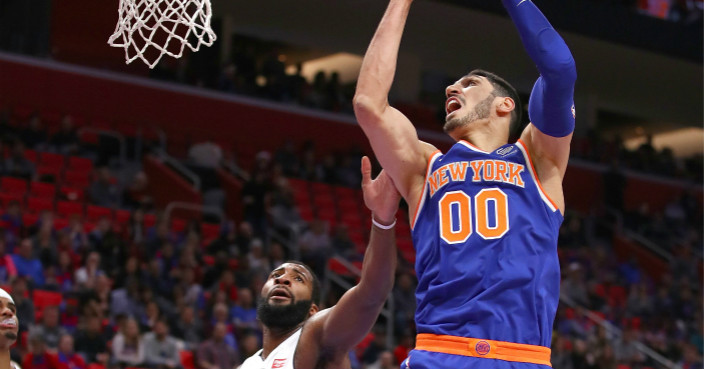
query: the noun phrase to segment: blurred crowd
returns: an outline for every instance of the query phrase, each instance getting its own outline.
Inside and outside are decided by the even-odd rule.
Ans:
[[[13,358],[26,369],[71,366],[82,369],[93,363],[110,368],[138,367],[224,369],[233,368],[259,348],[262,333],[255,313],[261,287],[272,268],[296,254],[323,278],[329,256],[340,256],[355,263],[363,258],[358,244],[343,226],[333,226],[314,215],[305,217],[296,204],[295,180],[359,189],[359,149],[321,155],[313,142],[285,142],[277,151],[257,153],[252,163],[229,162],[228,167],[242,180],[241,219],[222,221],[217,237],[207,237],[197,220],[179,228],[154,205],[146,186],[150,179],[142,171],[127,180],[114,173],[110,153],[81,140],[70,117],[63,117],[57,129],[49,131],[37,115],[20,125],[13,125],[0,113],[0,176],[55,183],[51,173],[43,173],[29,156],[30,151],[89,157],[94,164],[83,194],[88,204],[129,211],[130,219],[123,225],[106,216],[90,223],[78,215],[63,219],[46,209],[27,222],[28,210],[21,201],[8,201],[0,210],[0,283],[16,298],[22,340],[13,350]],[[621,220],[617,227],[603,225],[602,214],[568,213],[561,230],[559,250],[563,274],[562,294],[576,305],[561,304],[554,327],[553,368],[660,368],[660,364],[641,351],[639,342],[685,368],[702,368],[702,285],[701,280],[702,203],[687,192],[659,212],[644,207],[634,210],[623,209],[623,195],[613,190],[603,203]],[[395,368],[414,345],[415,278],[412,261],[401,257],[393,294],[394,346],[387,346],[385,325],[379,324],[351,355],[354,368]],[[611,190],[624,182],[623,166],[648,173],[701,181],[701,167],[673,165],[671,154],[655,151],[648,142],[632,153],[617,141],[609,142],[596,137],[576,145],[575,156],[613,166],[604,176]],[[266,84],[256,83],[256,77],[232,74],[222,79],[222,88],[272,98],[327,109],[346,110],[338,97],[322,99],[298,77],[281,80],[282,64],[274,58],[269,64]],[[634,258],[618,261],[614,239],[627,230],[645,237],[674,256],[663,274],[653,275]],[[204,168],[218,168],[228,154],[212,143],[193,145],[184,164]],[[332,286],[324,303],[332,306],[344,289]],[[337,83],[319,82],[320,91],[335,91]],[[47,302],[41,291],[57,292],[61,298]],[[271,237],[272,232],[285,234],[290,243]],[[69,192],[56,199],[76,201]]]

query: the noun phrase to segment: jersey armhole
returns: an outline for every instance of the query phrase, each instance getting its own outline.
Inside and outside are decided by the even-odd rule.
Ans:
[[[534,168],[532,159],[525,143],[520,139],[516,142],[516,146],[520,149],[523,154],[529,170],[531,176],[534,182],[537,186],[538,191],[542,199],[552,212],[560,211],[555,203],[547,194],[544,190],[541,184],[536,172]]]
[[[432,165],[441,154],[441,150],[436,150],[432,154],[428,160],[427,168],[422,190],[418,200],[416,208],[410,223],[412,231],[415,227],[415,224],[419,213],[425,200],[428,180],[431,173]]]

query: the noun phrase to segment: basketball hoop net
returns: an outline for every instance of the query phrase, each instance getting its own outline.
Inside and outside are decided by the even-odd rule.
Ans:
[[[211,46],[217,37],[210,26],[212,14],[210,0],[119,0],[119,18],[114,32],[109,38],[108,42],[110,46],[124,48],[127,65],[138,58],[144,61],[150,68],[154,68],[164,54],[177,58],[181,57],[186,45],[194,52],[198,51],[201,45]]]

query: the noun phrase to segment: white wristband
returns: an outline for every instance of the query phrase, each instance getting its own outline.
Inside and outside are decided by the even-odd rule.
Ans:
[[[396,223],[396,219],[394,219],[393,223],[389,225],[383,225],[379,223],[375,220],[373,216],[372,217],[372,221],[373,225],[381,229],[385,230],[389,230],[395,227]]]

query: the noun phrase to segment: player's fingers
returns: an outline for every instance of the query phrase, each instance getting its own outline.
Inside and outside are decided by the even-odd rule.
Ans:
[[[363,156],[361,162],[362,184],[363,185],[365,185],[371,182],[371,164],[370,160],[367,156]]]

